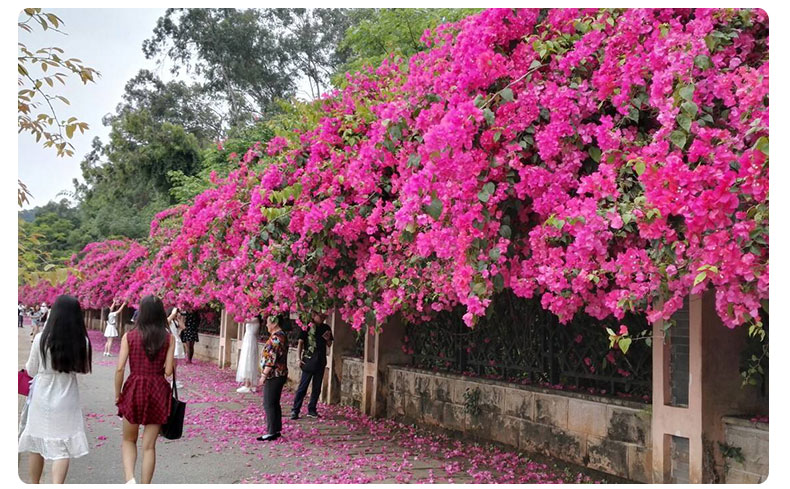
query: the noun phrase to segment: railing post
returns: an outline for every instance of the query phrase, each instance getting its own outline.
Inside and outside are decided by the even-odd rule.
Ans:
[[[386,405],[388,384],[387,380],[388,366],[395,364],[409,364],[411,356],[402,351],[402,341],[405,329],[405,322],[398,317],[392,317],[378,332],[369,327],[365,342],[365,350],[363,361],[362,411],[372,417],[382,417],[386,415]]]
[[[332,346],[329,350],[326,371],[324,377],[324,385],[322,389],[322,401],[328,404],[339,404],[341,396],[342,372],[343,364],[343,357],[353,352],[355,347],[355,338],[353,329],[345,322],[341,318],[339,313],[335,310],[330,313],[330,318],[329,323],[334,340]]]
[[[226,309],[222,308],[220,315],[220,329],[218,354],[217,363],[220,368],[225,368],[231,366],[233,353],[232,340],[237,332],[238,324],[231,318]]]

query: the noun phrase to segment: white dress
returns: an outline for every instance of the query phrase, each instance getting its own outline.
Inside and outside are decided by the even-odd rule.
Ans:
[[[49,354],[45,363],[41,357],[40,346],[41,332],[35,336],[26,368],[34,380],[27,409],[27,419],[18,441],[18,452],[34,452],[49,460],[81,457],[90,452],[85,432],[76,373],[63,373],[50,369],[48,365]]]
[[[105,337],[118,337],[119,333],[116,324],[118,311],[115,312],[110,312],[108,315],[107,322],[104,334]]]
[[[245,325],[245,329],[236,376],[236,382],[250,381],[254,387],[259,379],[259,350],[257,341],[260,324],[259,319],[255,318],[248,321]]]
[[[186,357],[183,343],[178,333],[176,321],[170,321],[170,330],[175,340],[174,358],[178,359],[182,359]]]

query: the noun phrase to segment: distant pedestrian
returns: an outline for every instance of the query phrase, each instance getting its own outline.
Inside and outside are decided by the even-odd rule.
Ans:
[[[31,483],[39,484],[46,460],[53,460],[52,483],[64,483],[71,459],[86,455],[89,449],[85,431],[76,374],[91,373],[91,347],[79,302],[73,296],[61,295],[55,300],[49,325],[39,334],[35,335],[26,368],[27,372],[34,377],[28,400],[26,422],[18,441],[18,452],[30,451],[29,468]]]
[[[173,356],[175,343],[168,332],[167,319],[161,299],[149,295],[142,299],[136,328],[123,336],[115,377],[116,404],[118,408],[118,415],[123,418],[122,458],[126,483],[136,483],[134,476],[137,454],[137,443],[140,425],[144,426],[142,445],[142,483],[151,483],[155,467],[156,457],[155,445],[162,425],[168,420],[171,404],[171,385],[164,377],[173,375],[175,364]],[[124,383],[124,376],[127,360],[130,365],[130,374]]]
[[[183,342],[180,338],[180,334],[184,327],[180,325],[179,320],[180,313],[177,307],[172,308],[170,316],[168,316],[168,322],[171,333],[175,342],[174,358],[179,359],[185,358],[185,350]]]
[[[259,316],[246,320],[244,335],[240,355],[238,361],[236,377],[236,381],[243,384],[236,391],[242,393],[254,392],[260,376],[259,357],[258,338],[261,320]]]
[[[23,328],[23,320],[25,309],[25,308],[20,301],[18,304],[18,328]]]
[[[34,313],[34,317],[33,328],[30,335],[34,336],[39,333],[44,326],[45,326],[48,319],[49,311],[46,303],[44,302],[38,307],[37,312]]]
[[[198,329],[200,318],[198,311],[193,311],[185,314],[185,327],[181,334],[181,338],[185,346],[186,352],[187,363],[191,364],[194,352],[194,343],[199,342]]]
[[[312,384],[307,416],[315,418],[319,417],[317,410],[317,403],[320,396],[325,369],[327,362],[327,348],[332,346],[333,338],[331,329],[324,321],[324,316],[317,312],[313,317],[313,322],[307,330],[301,331],[297,346],[297,356],[300,360],[300,365],[302,372],[300,382],[296,392],[292,409],[291,419],[298,419],[300,412],[308,387]]]
[[[273,441],[281,436],[282,423],[281,394],[288,376],[287,360],[288,348],[288,339],[281,326],[281,319],[277,316],[268,316],[267,321],[267,328],[270,335],[263,348],[261,361],[262,373],[257,386],[263,386],[263,405],[266,417],[267,427],[267,434],[257,437],[257,441]]]
[[[106,341],[103,356],[111,356],[111,351],[113,339],[119,336],[118,326],[122,317],[123,310],[126,306],[126,302],[121,303],[120,299],[115,299],[110,308],[107,319],[104,334]]]

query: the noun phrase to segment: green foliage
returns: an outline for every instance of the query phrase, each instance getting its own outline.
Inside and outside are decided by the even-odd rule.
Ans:
[[[400,8],[396,9],[356,9],[351,14],[351,24],[338,48],[349,52],[349,61],[342,65],[333,78],[333,83],[337,86],[343,86],[346,72],[354,73],[362,70],[366,66],[378,66],[387,56],[394,55],[406,59],[410,56],[425,49],[420,39],[425,31],[443,23],[454,22],[480,11],[482,9],[457,9]]]
[[[231,127],[249,123],[252,115],[267,117],[278,110],[277,99],[286,99],[296,94],[297,83],[300,76],[306,78],[310,86],[310,97],[316,98],[322,94],[330,76],[345,59],[344,55],[335,48],[349,24],[348,10],[342,9],[216,9],[192,8],[188,9],[169,9],[158,21],[152,37],[144,42],[143,51],[148,59],[164,55],[174,62],[172,71],[176,73],[183,69],[205,79],[204,90],[227,103],[226,111]]]
[[[467,388],[464,393],[464,411],[472,417],[476,417],[480,415],[482,411],[480,401],[481,395],[479,387],[473,389]]]

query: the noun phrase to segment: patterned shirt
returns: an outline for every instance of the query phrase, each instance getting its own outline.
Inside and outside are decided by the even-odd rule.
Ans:
[[[288,339],[286,333],[281,330],[270,335],[268,340],[263,347],[261,362],[261,369],[268,367],[272,367],[267,378],[283,377],[287,377],[288,373],[287,363],[288,345]]]

